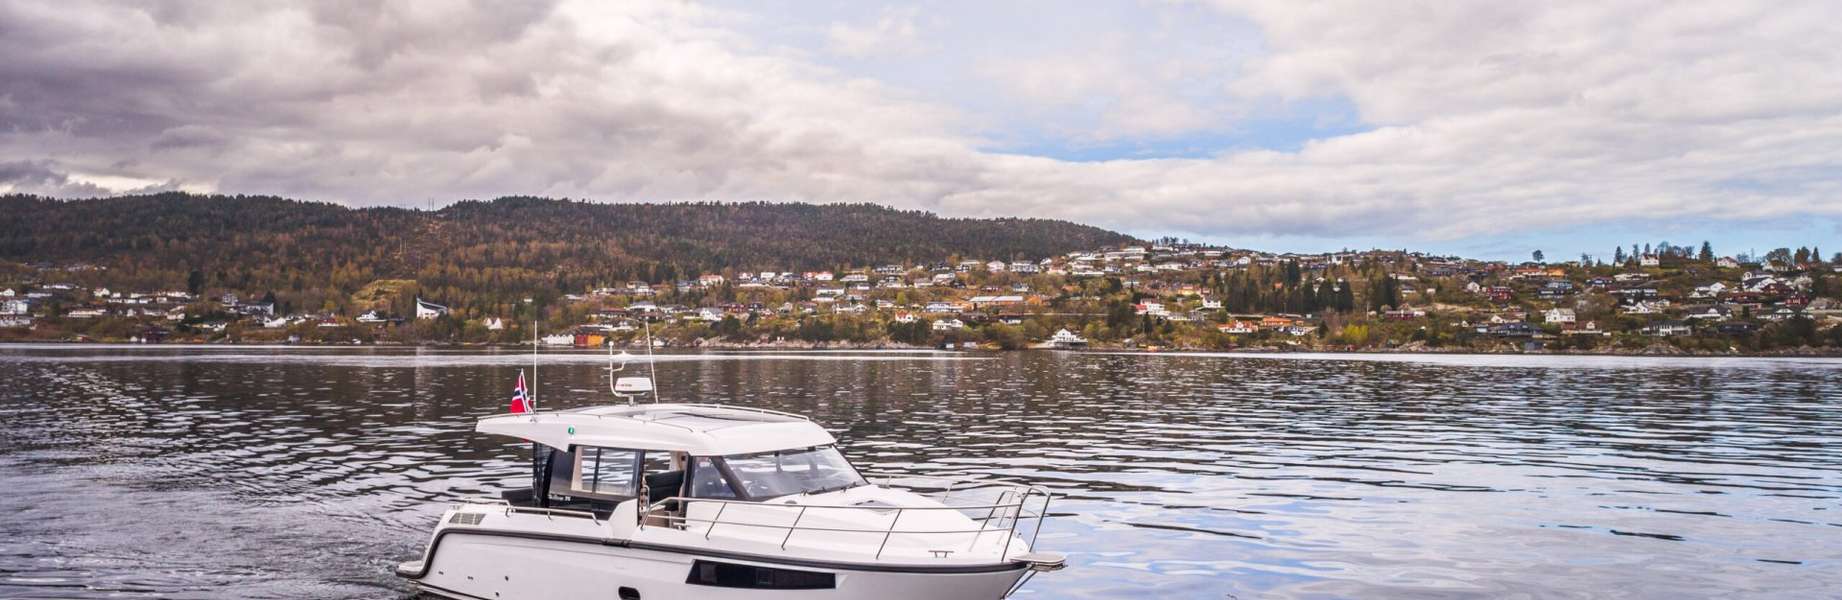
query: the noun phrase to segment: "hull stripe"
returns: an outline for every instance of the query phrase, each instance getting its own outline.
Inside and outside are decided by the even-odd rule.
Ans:
[[[705,549],[581,536],[472,528],[445,528],[437,532],[431,543],[419,572],[399,575],[412,580],[424,578],[433,566],[441,543],[449,534],[457,534],[542,540],[627,548],[665,553],[728,559],[770,564],[846,571],[929,574],[955,574],[1005,572],[1025,569],[1028,565],[1022,562],[999,563],[976,565],[882,565],[768,556],[750,553]]]

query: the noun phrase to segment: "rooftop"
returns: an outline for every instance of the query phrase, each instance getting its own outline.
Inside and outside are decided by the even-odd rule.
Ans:
[[[697,456],[735,455],[834,444],[836,439],[817,424],[802,416],[762,409],[701,404],[646,404],[631,406],[605,406],[522,414],[507,414],[482,418],[475,429],[480,432],[511,436],[559,448],[580,445],[652,450],[682,451]]]

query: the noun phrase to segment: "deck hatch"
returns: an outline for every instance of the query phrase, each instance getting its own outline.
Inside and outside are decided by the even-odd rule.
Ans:
[[[483,521],[484,513],[455,513],[449,520],[449,524],[466,525],[478,525]]]
[[[835,589],[835,574],[826,572],[803,571],[701,560],[695,560],[686,581],[687,584],[731,588],[796,590]]]

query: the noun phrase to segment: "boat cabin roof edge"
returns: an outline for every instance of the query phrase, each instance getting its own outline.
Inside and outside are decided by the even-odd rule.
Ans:
[[[836,439],[816,423],[794,415],[742,408],[687,404],[650,404],[633,406],[606,406],[527,414],[496,415],[480,419],[476,427],[477,432],[509,436],[565,450],[572,445],[685,452],[695,456],[725,456],[836,444]]]

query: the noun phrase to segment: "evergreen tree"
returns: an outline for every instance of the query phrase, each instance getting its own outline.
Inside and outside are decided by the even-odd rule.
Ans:
[[[1704,240],[1698,257],[1700,261],[1708,263],[1714,262],[1715,258],[1710,242]]]

